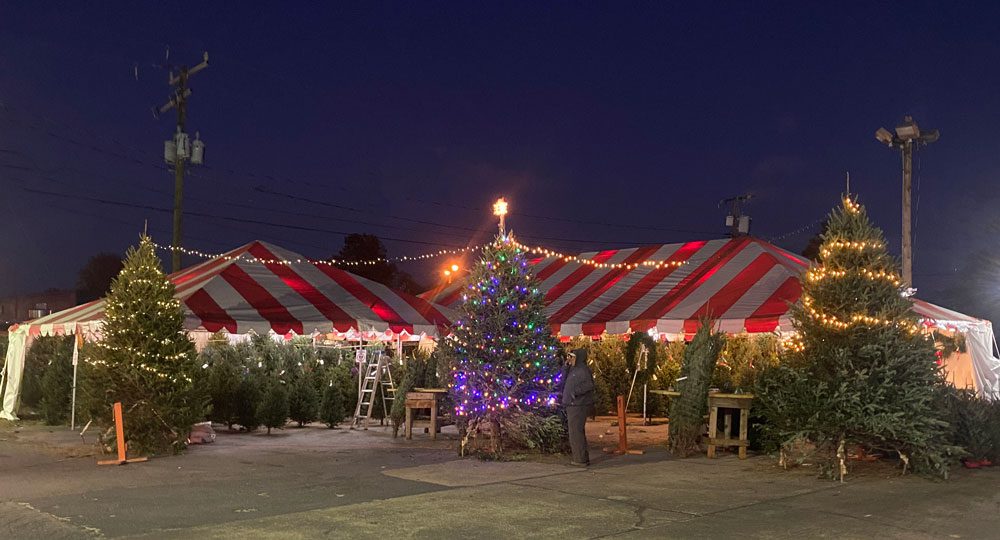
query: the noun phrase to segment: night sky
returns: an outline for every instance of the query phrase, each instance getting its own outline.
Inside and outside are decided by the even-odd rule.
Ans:
[[[996,176],[1000,168],[1000,42],[996,30],[1000,3],[942,3],[691,3],[398,3],[330,4],[168,3],[6,3],[0,4],[0,179],[4,192],[0,296],[74,285],[78,269],[97,251],[121,253],[136,240],[145,220],[155,240],[169,245],[173,178],[162,162],[162,143],[173,131],[174,115],[155,120],[149,110],[169,95],[163,61],[194,64],[209,50],[212,66],[193,78],[188,132],[199,131],[207,144],[206,166],[194,170],[187,181],[185,246],[215,253],[260,238],[312,257],[329,257],[342,247],[343,233],[368,232],[383,237],[392,256],[479,243],[496,229],[487,207],[499,195],[507,196],[514,212],[508,222],[523,240],[570,252],[724,237],[725,197],[752,191],[753,234],[798,253],[844,190],[844,175],[899,252],[900,155],[875,141],[873,131],[912,114],[922,127],[940,129],[941,140],[917,154],[914,163],[915,281],[922,297],[961,310],[948,293],[974,256],[996,249]],[[441,262],[402,266],[432,285]]]

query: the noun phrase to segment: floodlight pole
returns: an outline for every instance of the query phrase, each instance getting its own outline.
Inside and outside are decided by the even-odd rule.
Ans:
[[[912,180],[912,156],[913,140],[906,140],[900,146],[902,158],[903,181],[902,192],[902,240],[901,245],[902,267],[902,276],[905,286],[912,287],[913,283],[912,276],[912,225],[911,202]]]
[[[925,146],[938,140],[939,136],[938,130],[928,130],[922,131],[912,117],[907,114],[901,124],[895,128],[895,134],[884,128],[876,130],[876,139],[890,147],[900,149],[902,160],[902,228],[901,235],[902,277],[905,287],[912,287],[913,283],[912,266],[912,221],[911,202],[912,180],[912,157],[915,144],[921,144]]]

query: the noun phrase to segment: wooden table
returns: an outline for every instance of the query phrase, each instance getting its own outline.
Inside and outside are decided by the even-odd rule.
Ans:
[[[708,428],[708,446],[707,454],[708,458],[714,458],[716,446],[739,446],[738,454],[740,459],[746,459],[746,449],[748,445],[748,424],[750,407],[754,396],[750,394],[735,394],[709,393],[708,398],[709,413]],[[729,439],[733,421],[733,412],[726,412],[724,419],[724,438],[718,438],[717,427],[719,408],[728,409],[735,409],[740,414],[738,439]],[[671,399],[679,397],[680,392],[665,390],[651,390],[650,393],[661,395]]]
[[[739,447],[738,453],[739,459],[746,459],[746,450],[748,446],[748,423],[751,404],[754,396],[750,394],[734,394],[710,393],[708,397],[709,413],[707,458],[714,458],[716,446],[728,447],[733,446]],[[717,422],[720,408],[737,410],[740,416],[739,423],[739,439],[730,439],[734,412],[725,412],[724,427],[724,437],[717,439]]]
[[[405,406],[405,439],[412,439],[413,415],[413,409],[430,409],[430,431],[431,439],[435,441],[437,430],[438,401],[448,393],[447,389],[441,388],[413,388],[414,391],[406,393]]]

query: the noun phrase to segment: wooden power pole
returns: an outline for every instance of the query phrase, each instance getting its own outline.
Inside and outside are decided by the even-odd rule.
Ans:
[[[181,247],[183,212],[183,195],[185,168],[186,162],[190,160],[192,164],[199,165],[203,162],[204,146],[198,135],[192,144],[185,130],[187,115],[187,99],[191,94],[188,84],[190,77],[208,66],[208,53],[206,52],[201,63],[194,67],[178,66],[176,76],[173,67],[170,68],[169,83],[174,89],[167,103],[153,110],[157,117],[173,108],[177,109],[177,122],[174,137],[165,143],[165,160],[174,166],[175,177],[173,219],[172,259],[171,272],[178,272],[181,268]]]

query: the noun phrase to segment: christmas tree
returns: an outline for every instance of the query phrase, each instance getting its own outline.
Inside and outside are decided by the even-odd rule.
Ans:
[[[346,408],[346,402],[343,390],[343,382],[340,377],[335,376],[324,389],[319,413],[320,419],[331,429],[335,427],[343,420],[347,413]]]
[[[451,376],[449,386],[456,416],[465,421],[468,433],[489,432],[493,453],[501,450],[503,420],[523,414],[551,414],[557,402],[555,390],[560,374],[557,358],[559,346],[549,329],[543,310],[543,297],[529,268],[525,252],[511,235],[500,234],[493,243],[484,248],[481,260],[471,270],[459,317],[450,336],[442,342],[442,357],[449,361]]]
[[[771,373],[758,390],[767,430],[785,440],[806,438],[828,455],[834,476],[846,473],[846,454],[854,447],[899,457],[904,467],[946,475],[948,462],[957,450],[947,444],[947,426],[938,400],[944,383],[935,360],[933,342],[923,334],[897,270],[897,262],[887,252],[882,232],[871,224],[863,207],[849,197],[844,198],[842,207],[832,211],[819,253],[819,261],[803,275],[801,303],[791,310],[798,338],[792,347],[796,352],[786,366]]]
[[[267,434],[271,434],[272,428],[283,428],[286,423],[289,416],[289,393],[286,387],[285,381],[277,378],[271,378],[265,384],[265,388],[262,401],[258,405],[258,415],[262,424],[267,428]]]
[[[183,450],[191,425],[204,419],[206,401],[193,384],[196,353],[183,328],[184,317],[179,301],[174,298],[175,288],[162,271],[151,240],[143,234],[137,247],[129,249],[121,273],[115,278],[105,304],[105,319],[102,329],[103,339],[89,348],[84,369],[84,399],[94,420],[110,425],[113,402],[122,402],[125,420],[125,435],[128,440],[130,452],[139,453]]]
[[[713,331],[713,323],[709,320],[702,320],[699,329],[688,346],[684,350],[683,361],[677,386],[681,396],[671,401],[669,431],[669,446],[671,451],[680,456],[687,456],[699,450],[704,415],[708,412],[707,400],[710,383],[725,340],[723,334]]]
[[[297,422],[300,427],[316,419],[318,413],[319,399],[313,383],[309,378],[306,373],[301,373],[294,379],[289,396],[289,417],[293,420]]]

